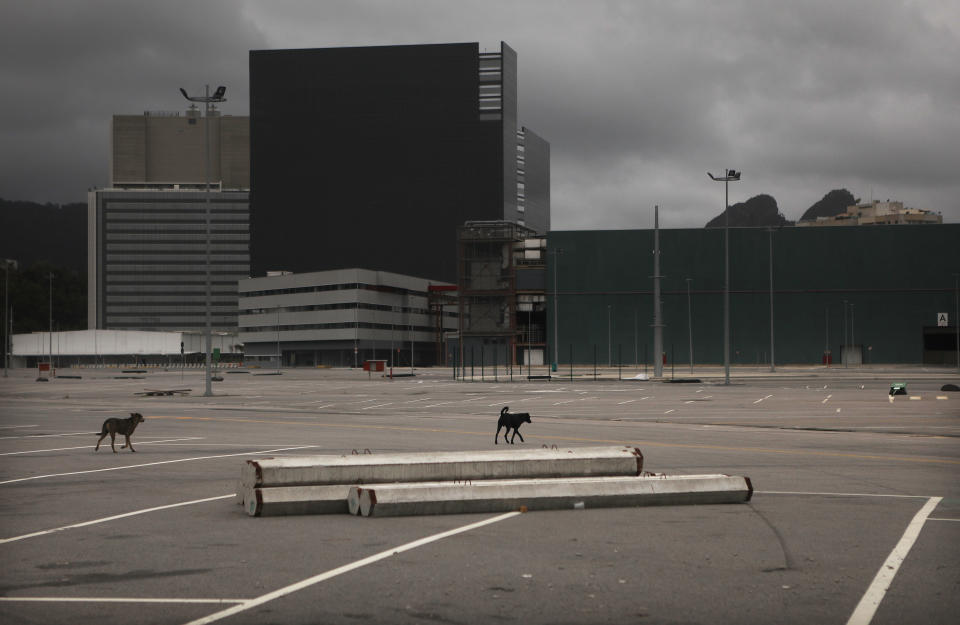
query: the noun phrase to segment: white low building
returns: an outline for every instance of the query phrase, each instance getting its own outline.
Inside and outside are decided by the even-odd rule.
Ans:
[[[444,333],[457,329],[456,306],[447,297],[453,285],[421,278],[365,269],[343,269],[304,273],[274,272],[267,276],[239,281],[239,339],[244,345],[246,363],[275,366],[279,355],[283,366],[359,366],[366,360],[381,359],[400,367],[434,365],[445,360]]]
[[[122,330],[81,330],[57,332],[36,332],[28,334],[16,334],[12,336],[12,366],[34,366],[39,362],[53,361],[55,367],[102,364],[126,364],[137,363],[146,365],[197,364],[205,359],[203,332],[161,332]],[[237,335],[228,333],[213,333],[212,348],[220,351],[222,361],[239,361],[242,357],[242,346],[237,339]]]

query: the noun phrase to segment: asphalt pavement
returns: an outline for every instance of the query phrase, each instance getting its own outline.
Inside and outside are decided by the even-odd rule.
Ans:
[[[224,372],[211,397],[203,397],[203,371],[150,368],[141,375],[114,369],[61,369],[62,378],[37,383],[34,370],[13,369],[0,382],[0,619],[5,623],[475,623],[498,622],[547,623],[954,623],[960,601],[960,394],[939,389],[960,380],[956,370],[913,367],[828,368],[824,367],[734,367],[729,387],[718,367],[672,372],[685,383],[642,379],[643,368],[578,368],[528,380],[526,370],[477,372],[457,381],[449,368],[416,369],[413,376],[392,379],[351,369],[287,369],[272,377],[257,369]],[[643,451],[646,470],[674,474],[721,473],[750,476],[756,493],[748,504],[562,510],[546,512],[377,518],[341,515],[250,518],[235,501],[236,484],[245,459],[267,456],[493,449],[497,417],[503,405],[533,415],[516,447],[634,444]],[[146,417],[132,438],[136,452],[93,448],[103,419],[132,412]],[[888,396],[891,382],[907,382],[908,395]],[[183,395],[148,396],[146,390],[187,390]]]

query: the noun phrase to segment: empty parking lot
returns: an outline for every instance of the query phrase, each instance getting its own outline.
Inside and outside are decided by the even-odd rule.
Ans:
[[[775,376],[746,372],[726,387],[708,374],[700,384],[617,380],[617,372],[544,380],[454,381],[446,368],[390,380],[351,370],[285,370],[281,376],[230,374],[215,385],[215,397],[203,398],[200,373],[156,370],[129,377],[110,370],[74,370],[79,377],[36,383],[34,371],[16,370],[0,382],[0,544],[5,566],[0,578],[0,616],[5,622],[258,623],[469,623],[499,621],[546,623],[641,622],[953,622],[960,588],[960,397],[938,390],[944,382],[957,382],[956,372],[785,370]],[[629,444],[642,449],[647,470],[671,473],[717,472],[750,476],[757,491],[749,504],[370,519],[344,516],[249,518],[233,499],[241,464],[255,456],[492,449],[497,415],[504,405],[534,415],[524,428],[525,446]],[[134,436],[137,453],[92,450],[102,419],[134,411],[147,417]],[[190,394],[158,397],[137,395],[147,389],[193,388]],[[909,393],[889,402],[889,382],[907,380]]]

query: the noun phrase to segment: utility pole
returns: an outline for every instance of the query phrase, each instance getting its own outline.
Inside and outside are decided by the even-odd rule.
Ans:
[[[49,361],[48,359],[49,367],[49,375],[51,379],[54,377],[53,368],[53,360],[52,356],[53,352],[52,347],[53,321],[52,323],[52,287],[54,275],[51,271],[49,274]]]
[[[11,327],[9,315],[9,269],[12,264],[16,270],[17,266],[16,260],[4,259],[5,278],[4,301],[4,332],[4,377],[8,377],[9,357],[11,338]]]
[[[773,282],[773,228],[768,229],[769,235],[769,276],[770,292],[769,296],[770,304],[770,372],[775,372],[774,341],[774,308],[773,299],[774,295]]]
[[[658,212],[658,205],[655,205],[654,251],[654,341],[654,377],[658,378],[662,377],[662,373],[663,361],[662,356],[663,352],[662,333],[663,324],[661,316],[660,267],[659,229]]]
[[[955,280],[955,317],[954,326],[956,330],[956,346],[957,366],[959,372],[960,370],[960,273],[953,273]]]
[[[554,285],[554,348],[553,369],[555,370],[558,365],[558,340],[559,334],[558,330],[559,326],[558,305],[559,296],[558,287],[559,257],[563,252],[563,248],[557,248],[553,250],[554,262],[553,271]]]
[[[690,373],[693,374],[693,369],[694,365],[693,354],[692,329],[692,318],[691,299],[690,284],[692,280],[691,278],[686,278],[687,288],[688,318],[688,335],[689,359]]]

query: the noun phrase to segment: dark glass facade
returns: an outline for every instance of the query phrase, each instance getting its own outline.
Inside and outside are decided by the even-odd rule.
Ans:
[[[257,51],[250,52],[251,150],[251,275],[262,276],[268,269],[301,272],[358,267],[455,282],[457,278],[457,227],[469,220],[516,219],[516,53],[503,43],[498,53],[481,53],[477,43]]]

